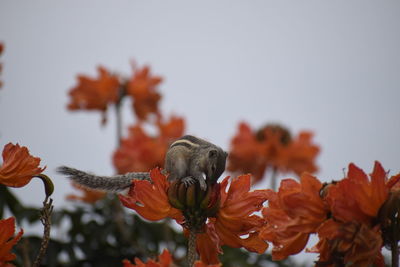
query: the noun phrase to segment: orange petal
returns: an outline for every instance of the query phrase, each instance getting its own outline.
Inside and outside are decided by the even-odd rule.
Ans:
[[[12,143],[8,143],[3,150],[3,164],[0,168],[0,183],[12,187],[20,187],[24,186],[29,183],[33,176],[40,174],[45,168],[40,168],[39,166],[41,158],[31,156],[27,148],[25,147],[20,147],[19,144],[13,145]]]
[[[135,258],[135,264],[133,264],[128,260],[123,260],[123,266],[126,267],[169,267],[173,264],[171,255],[167,249],[164,249],[162,253],[162,254],[159,255],[158,260],[157,262],[151,259],[146,262],[148,263],[143,263],[139,258]]]
[[[141,125],[137,124],[129,128],[129,136],[123,139],[120,147],[114,152],[113,159],[114,166],[116,167],[118,173],[122,174],[129,172],[146,172],[157,167],[163,167],[165,155],[170,144],[171,140],[165,138],[161,136],[155,137],[147,134]]]
[[[273,259],[280,260],[297,253],[301,251],[306,245],[310,234],[316,232],[321,223],[325,221],[329,211],[327,206],[321,198],[319,194],[322,184],[317,178],[305,173],[301,177],[301,183],[291,179],[286,179],[282,181],[278,193],[272,191],[268,191],[268,207],[264,208],[262,212],[266,222],[260,233],[260,237],[273,243],[274,244],[273,253]]]
[[[336,184],[331,186],[330,187],[326,198],[330,205],[334,216],[339,219],[346,222],[355,221],[369,224],[371,219],[377,215],[380,208],[387,198],[389,192],[389,188],[386,184],[386,174],[379,162],[376,162],[370,181],[364,171],[359,168],[355,165],[350,163],[347,177]]]
[[[68,109],[73,110],[98,110],[104,112],[107,108],[109,104],[114,103],[118,100],[119,89],[120,85],[117,76],[110,74],[108,70],[101,66],[98,67],[99,78],[92,78],[82,75],[78,75],[78,85],[71,89],[69,93],[70,97],[70,102],[68,105]]]
[[[14,237],[11,237],[14,235],[15,229],[15,218],[11,217],[7,219],[0,220],[0,266],[2,262],[3,263],[6,263],[7,261],[11,261],[15,259],[16,255],[12,253],[11,252],[12,247],[18,242],[23,234],[23,230],[21,229],[19,233]]]
[[[197,234],[196,239],[197,250],[200,256],[200,260],[206,264],[218,264],[219,262],[218,255],[223,253],[222,252],[220,240],[217,234],[213,223],[208,223],[205,227],[205,233]]]
[[[254,251],[260,253],[264,252],[268,245],[258,237],[258,231],[264,223],[262,218],[254,214],[254,212],[260,211],[263,206],[263,203],[267,200],[268,190],[260,190],[250,191],[250,175],[242,175],[232,180],[227,192],[226,190],[228,181],[228,177],[224,179],[221,184],[221,205],[216,217],[215,224],[215,230],[222,243],[234,247],[244,247],[250,251]],[[249,237],[244,238],[246,235]]]
[[[293,255],[298,253],[302,251],[306,245],[308,241],[309,237],[309,234],[305,234],[300,232],[298,232],[283,240],[279,243],[283,246],[282,247],[278,246],[274,246],[272,250],[272,256],[273,260],[282,260],[286,258],[290,255]]]
[[[169,185],[166,177],[161,173],[160,169],[154,169],[150,172],[150,176],[153,183],[143,180],[134,180],[133,190],[130,190],[129,196],[119,195],[119,197],[124,206],[133,209],[146,219],[153,221],[160,220],[169,217],[173,218],[179,221],[183,221],[181,212],[170,205],[168,199],[167,192]]]
[[[161,94],[156,91],[158,84],[162,82],[162,78],[158,76],[150,76],[150,68],[147,66],[145,66],[141,69],[135,70],[135,72],[128,84],[127,93],[133,97],[133,102],[134,110],[137,116],[141,120],[146,119],[148,115],[153,113],[158,114],[158,103],[161,98]]]

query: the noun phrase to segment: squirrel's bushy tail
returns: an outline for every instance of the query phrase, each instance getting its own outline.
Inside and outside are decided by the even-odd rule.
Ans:
[[[150,176],[148,172],[137,172],[127,173],[122,175],[108,176],[99,176],[92,174],[79,170],[65,166],[61,166],[57,168],[57,172],[66,175],[70,179],[76,183],[85,187],[92,189],[105,191],[112,192],[116,192],[121,191],[130,187],[133,179],[144,180],[150,180]]]

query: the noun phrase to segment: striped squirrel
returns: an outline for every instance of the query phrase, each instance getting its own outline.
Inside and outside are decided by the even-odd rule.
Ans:
[[[197,179],[202,190],[206,190],[207,184],[211,185],[217,182],[218,178],[221,176],[225,169],[227,153],[217,146],[202,139],[189,135],[185,135],[171,144],[166,154],[165,161],[165,167],[164,174],[169,174],[168,181],[174,181],[180,178],[187,185],[194,183]],[[58,168],[58,172],[67,176],[75,182],[88,188],[106,191],[120,191],[129,188],[133,179],[151,180],[148,172],[132,172],[121,175],[109,176],[99,176],[91,174],[70,167],[62,166]]]

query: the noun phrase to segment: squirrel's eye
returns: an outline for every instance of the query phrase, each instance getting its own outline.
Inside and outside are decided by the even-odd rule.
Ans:
[[[209,153],[209,157],[212,158],[216,157],[218,152],[215,150],[210,150]]]

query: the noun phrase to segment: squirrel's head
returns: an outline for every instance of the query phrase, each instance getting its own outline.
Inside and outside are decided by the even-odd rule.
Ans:
[[[219,148],[212,148],[208,151],[207,155],[208,159],[207,171],[206,175],[207,179],[211,184],[215,183],[225,170],[227,154],[226,152]]]

